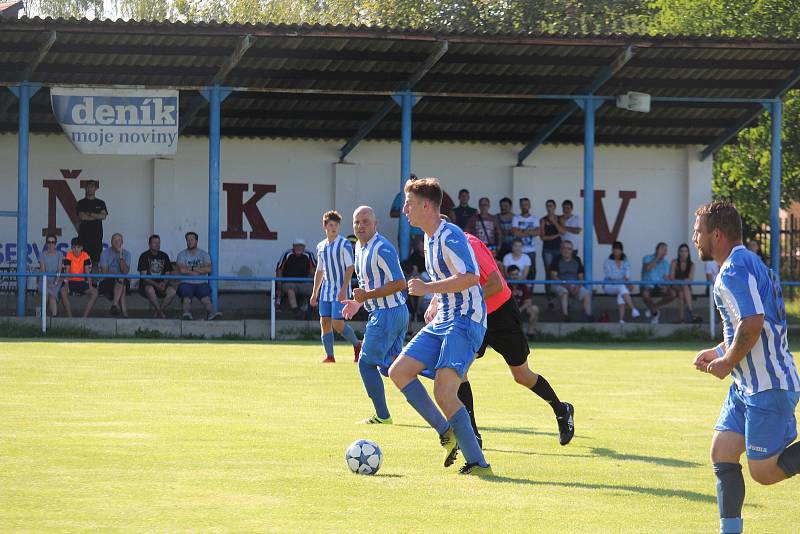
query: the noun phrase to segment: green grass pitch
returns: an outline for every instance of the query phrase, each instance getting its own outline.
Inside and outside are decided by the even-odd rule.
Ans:
[[[338,344],[339,364],[320,366],[318,344],[97,342],[5,342],[0,343],[0,532],[367,532],[710,533],[718,530],[714,480],[707,456],[711,430],[729,384],[695,372],[691,365],[696,345],[547,345],[534,348],[531,367],[546,376],[562,398],[576,406],[576,437],[568,447],[559,447],[553,413],[539,398],[514,383],[501,357],[490,351],[470,372],[487,456],[497,476],[491,480],[459,476],[456,467],[442,468],[437,436],[405,402],[390,382],[385,383],[395,426],[359,426],[354,423],[373,414],[348,348]],[[791,480],[772,487],[759,487],[746,476],[745,528],[754,533],[786,533],[787,521],[798,520],[799,481]],[[378,441],[385,455],[382,470],[374,477],[351,475],[343,459],[347,445],[360,437]]]

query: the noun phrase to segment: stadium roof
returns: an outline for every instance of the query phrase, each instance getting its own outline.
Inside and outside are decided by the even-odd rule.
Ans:
[[[26,78],[46,85],[129,85],[179,88],[181,92],[181,125],[184,134],[208,135],[207,108],[196,90],[214,83],[238,89],[222,103],[222,136],[283,137],[348,139],[383,108],[391,108],[367,138],[398,140],[400,128],[399,107],[386,105],[391,94],[407,87],[423,97],[414,109],[413,139],[492,141],[527,143],[549,127],[555,127],[547,142],[583,142],[583,112],[568,113],[569,101],[534,99],[541,94],[578,95],[593,90],[596,95],[615,95],[635,90],[656,96],[742,99],[773,98],[798,84],[800,73],[800,41],[618,35],[499,34],[467,32],[441,33],[366,27],[102,21],[25,18],[0,20],[0,84],[12,85]],[[597,110],[597,143],[652,144],[710,144],[758,116],[761,106],[743,102],[653,102],[651,113],[635,113],[607,105]],[[61,131],[50,110],[49,91],[39,91],[31,102],[31,130],[35,132]],[[0,97],[0,131],[17,131],[17,112],[14,97],[8,92]],[[556,118],[561,113],[568,117],[560,124]]]

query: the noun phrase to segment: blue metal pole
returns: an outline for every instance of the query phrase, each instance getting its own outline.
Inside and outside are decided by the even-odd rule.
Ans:
[[[780,221],[779,217],[782,175],[782,150],[781,143],[782,121],[782,103],[781,99],[776,99],[770,107],[771,113],[771,135],[770,198],[770,257],[771,267],[777,276],[780,276]]]
[[[209,117],[209,189],[208,200],[209,206],[208,235],[209,253],[212,263],[212,270],[211,274],[214,278],[219,275],[219,242],[220,228],[219,223],[220,159],[220,110],[221,98],[219,85],[215,85],[208,88],[210,112]],[[218,298],[218,281],[213,279],[210,283],[213,309],[215,313],[219,311]]]
[[[585,280],[593,280],[593,249],[594,227],[594,175],[595,129],[595,103],[590,96],[583,100],[584,122],[584,224],[583,245]]]
[[[29,157],[29,105],[31,94],[31,86],[24,82],[18,87],[19,109],[18,158],[18,195],[17,218],[17,272],[27,272],[28,209]],[[20,317],[25,316],[26,308],[27,277],[17,277],[17,293],[16,314]],[[47,313],[44,308],[42,314]]]
[[[401,180],[400,191],[403,192],[403,187],[410,177],[411,169],[411,135],[413,96],[411,91],[406,90],[401,93]],[[410,254],[410,226],[407,217],[401,212],[399,219],[399,236],[398,240],[399,254],[401,260],[407,259]]]

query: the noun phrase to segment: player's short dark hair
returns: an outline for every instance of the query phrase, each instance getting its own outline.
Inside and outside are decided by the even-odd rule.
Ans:
[[[462,193],[466,193],[469,194],[469,190],[465,188],[463,188],[459,190],[458,195],[459,197]]]
[[[327,224],[330,220],[341,224],[342,217],[338,212],[334,210],[330,210],[323,214],[323,224]]]
[[[562,207],[568,205],[571,207],[574,207],[572,200],[566,199],[562,202]]]
[[[509,204],[513,204],[511,199],[508,197],[504,197],[500,199],[499,204],[507,203]]]
[[[701,218],[708,232],[718,229],[731,241],[742,241],[742,220],[740,215],[735,207],[731,202],[723,200],[717,200],[702,205],[696,210],[695,215]]]
[[[199,237],[197,233],[193,231],[186,232],[185,239],[192,235],[194,236],[195,240],[199,240]]]
[[[546,205],[552,203],[553,205],[557,205],[556,201],[552,199],[548,199],[546,202]]]
[[[151,242],[155,239],[161,239],[159,235],[157,234],[153,234],[149,236],[148,240],[148,244],[153,243]]]
[[[71,246],[83,246],[83,245],[78,237],[73,237],[70,242]]]
[[[530,203],[530,199],[527,197],[523,197],[519,199],[519,201],[520,203],[524,201],[526,201]]]
[[[443,195],[441,187],[437,178],[433,177],[429,177],[411,181],[407,181],[404,187],[404,192],[416,195],[432,202],[438,209],[441,205]]]

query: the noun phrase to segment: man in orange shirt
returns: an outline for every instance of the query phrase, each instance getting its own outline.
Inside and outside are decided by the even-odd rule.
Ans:
[[[92,261],[89,255],[83,250],[83,246],[77,237],[71,240],[71,249],[66,255],[64,261],[64,270],[68,277],[67,282],[60,289],[63,304],[68,317],[72,317],[72,313],[68,295],[79,295],[88,294],[88,300],[83,314],[83,318],[87,318],[95,303],[98,296],[98,292],[88,279],[78,276],[73,276],[79,274],[89,274],[92,269]]]

